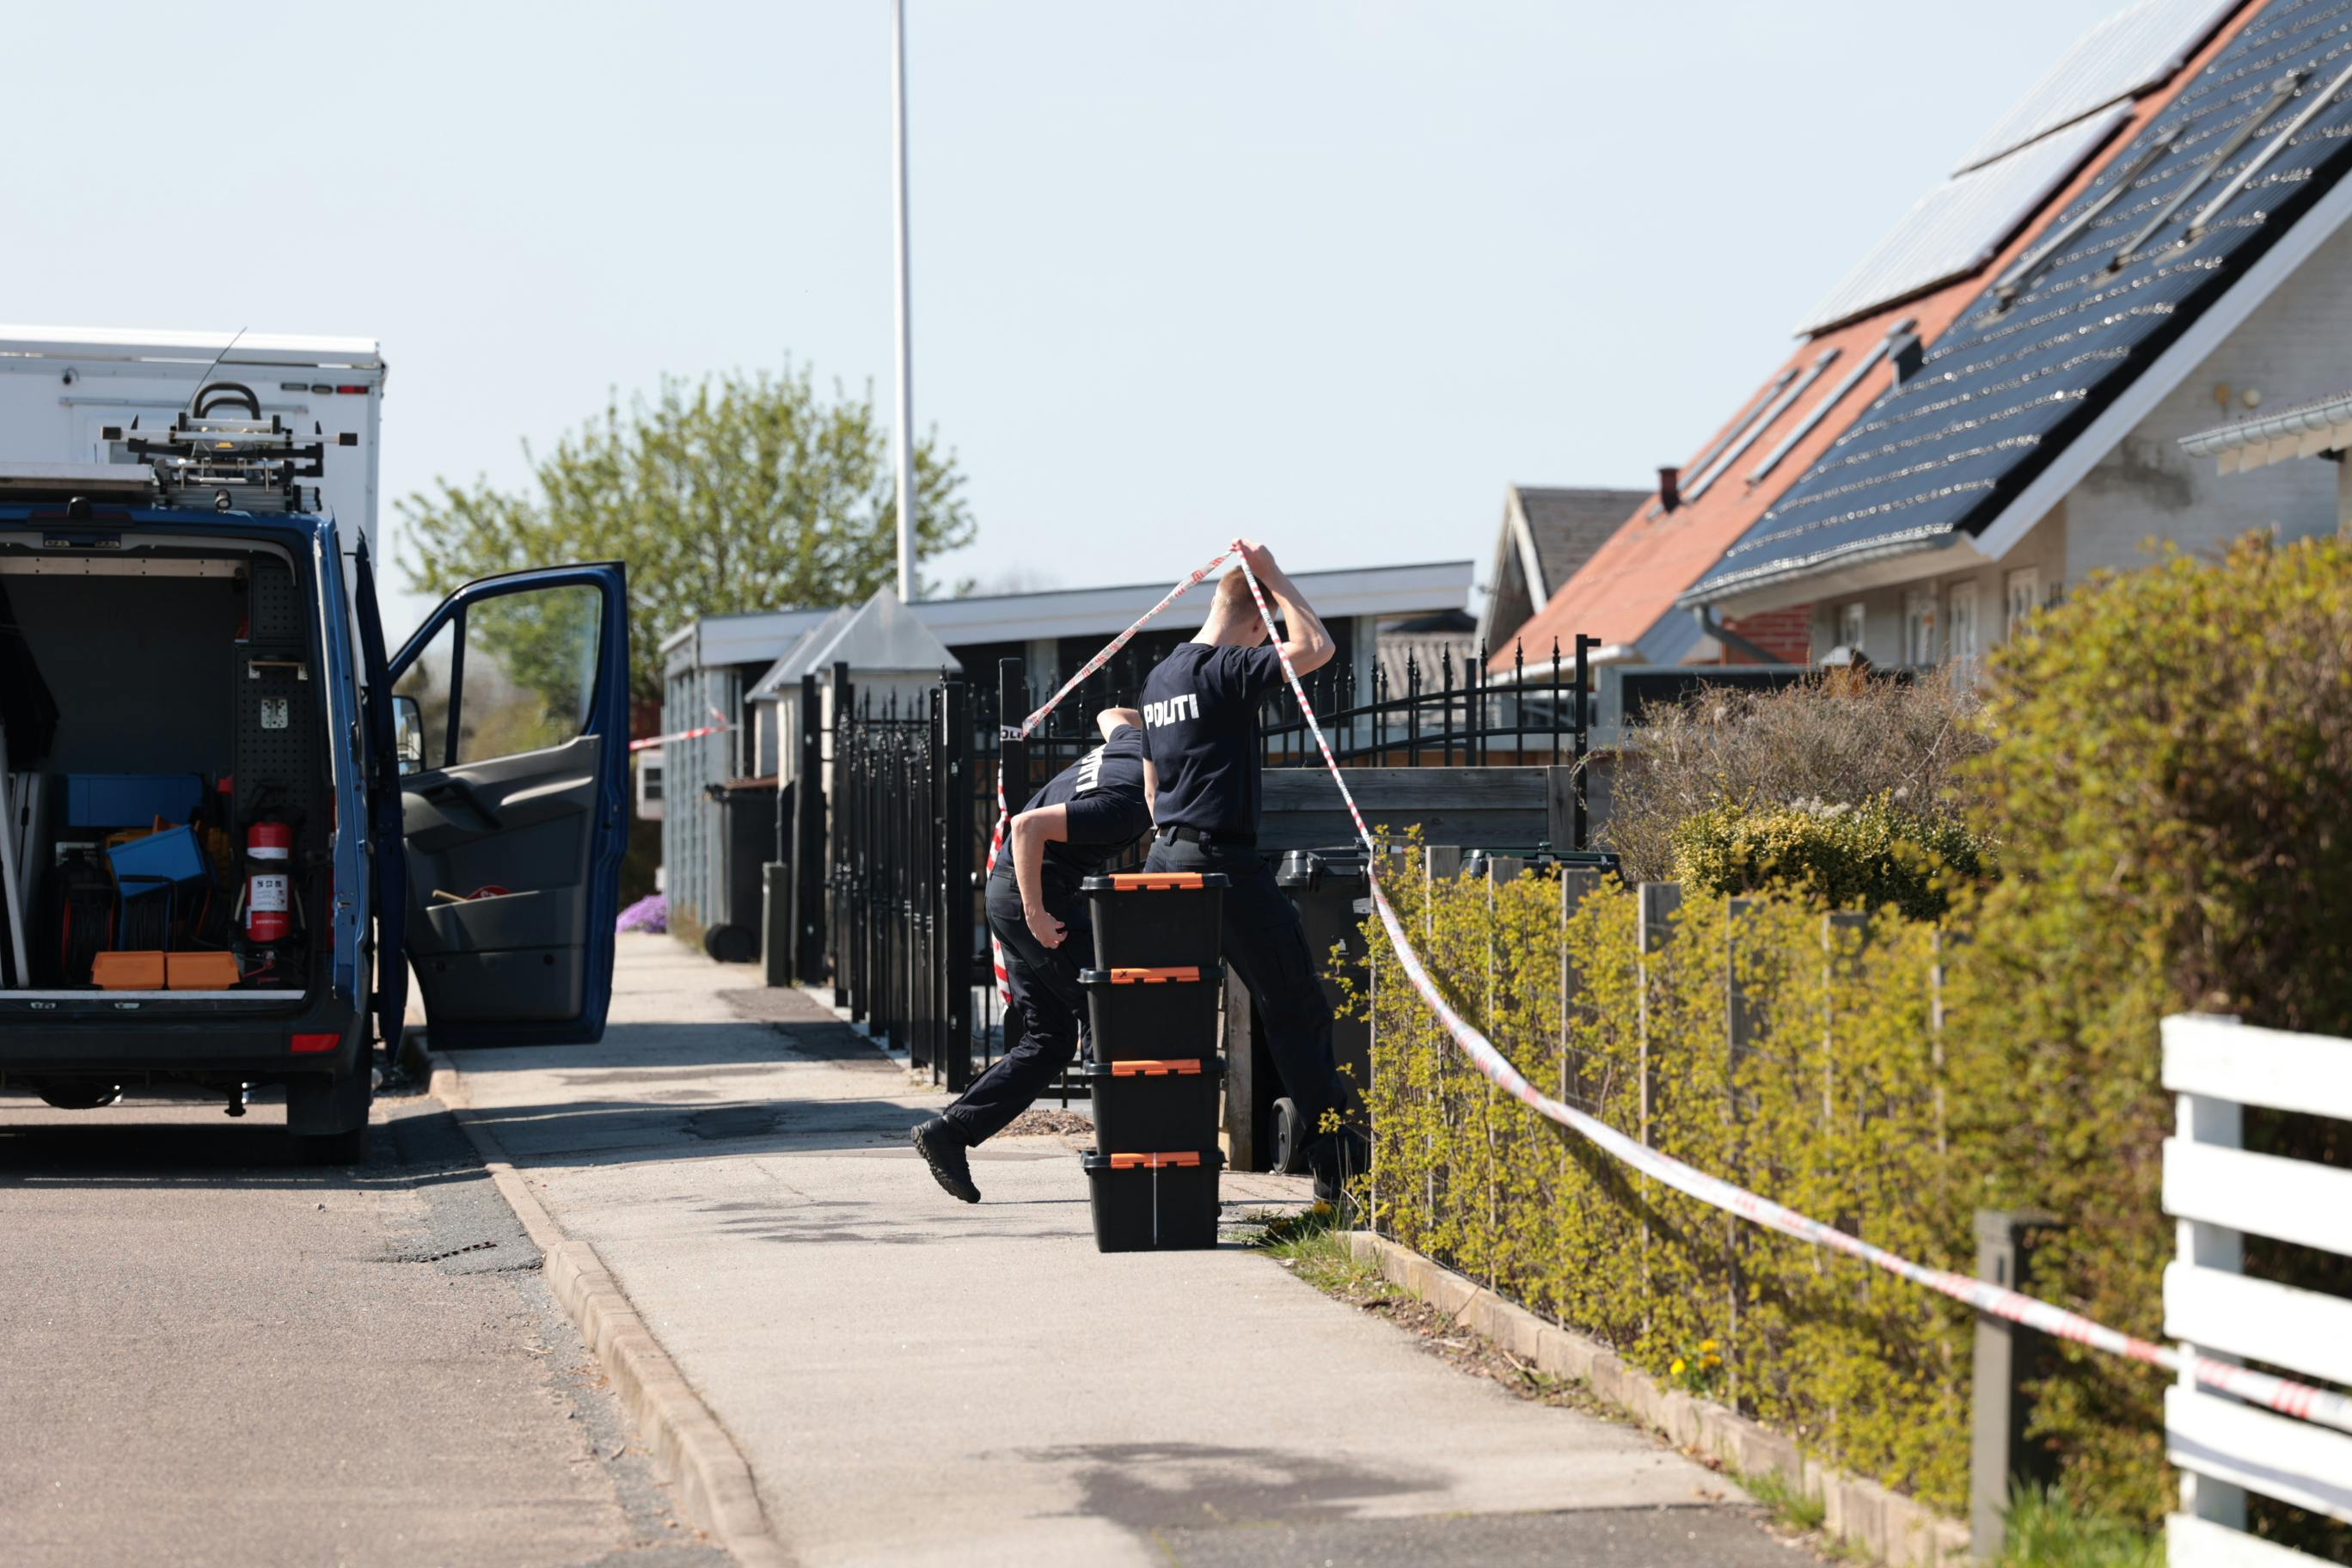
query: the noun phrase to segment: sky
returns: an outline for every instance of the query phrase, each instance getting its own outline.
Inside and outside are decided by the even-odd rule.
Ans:
[[[1302,570],[1488,555],[1509,483],[1650,487],[1656,466],[1685,460],[1784,355],[1796,321],[2114,0],[1821,0],[1634,6],[1570,0],[908,0],[915,421],[956,451],[979,535],[937,570],[990,591],[1171,579],[1246,532]],[[521,486],[524,454],[663,378],[797,363],[890,407],[894,357],[887,0],[333,5],[240,15],[137,0],[95,11],[19,2],[7,11],[12,134],[0,156],[0,320],[44,324],[235,329],[373,336],[389,362],[381,472],[393,554],[402,548],[390,501],[445,478]]]

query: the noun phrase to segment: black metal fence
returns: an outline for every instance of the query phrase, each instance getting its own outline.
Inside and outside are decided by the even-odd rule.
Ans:
[[[967,805],[972,793],[968,707],[961,679],[944,679],[916,701],[856,695],[845,671],[835,669],[832,752],[834,815],[828,941],[836,1004],[951,1089],[965,1088],[971,1072],[970,970],[974,951],[973,851]]]
[[[998,768],[1003,763],[1004,805],[1016,812],[1035,790],[1100,742],[1095,716],[1108,707],[1134,706],[1149,665],[1128,648],[1086,679],[1025,740],[1008,736],[1062,679],[1052,670],[1033,683],[1022,659],[940,680],[918,700],[856,693],[845,668],[833,671],[833,722],[826,740],[833,777],[825,950],[836,1003],[946,1086],[957,1090],[1019,1039],[996,992],[985,921],[983,879],[990,839],[999,816]],[[1395,682],[1377,664],[1362,681],[1350,666],[1319,672],[1306,684],[1318,720],[1341,765],[1435,766],[1582,762],[1586,750],[1588,638],[1579,637],[1568,657],[1556,646],[1538,662],[1516,648],[1508,679],[1490,674],[1482,648],[1475,663],[1442,652],[1434,670],[1411,658]],[[1269,699],[1262,716],[1263,756],[1268,767],[1321,765],[1297,702],[1286,689]],[[1584,838],[1580,773],[1574,848]],[[1139,861],[1148,844],[1139,840],[1122,863]]]

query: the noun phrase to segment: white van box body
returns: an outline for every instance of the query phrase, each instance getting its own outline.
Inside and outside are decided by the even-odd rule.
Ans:
[[[382,398],[386,368],[375,339],[255,333],[0,325],[0,462],[101,463],[110,460],[101,432],[110,426],[163,434],[204,383],[227,381],[245,384],[257,394],[264,418],[274,414],[302,436],[316,427],[325,445],[320,489],[324,512],[335,519],[347,557],[362,537],[377,560],[378,466]]]

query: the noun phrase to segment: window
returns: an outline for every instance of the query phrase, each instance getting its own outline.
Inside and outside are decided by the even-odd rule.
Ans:
[[[1978,611],[1978,589],[1974,581],[1951,585],[1948,596],[1949,656],[1954,665],[1964,672],[1973,672],[1979,655]]]
[[[593,700],[603,598],[592,584],[567,584],[476,600],[436,630],[426,648],[404,672],[394,689],[417,700],[423,722],[425,766],[436,768],[533,751],[562,743],[583,732]]]
[[[1866,626],[1866,605],[1859,601],[1840,606],[1839,610],[1837,645],[1855,652],[1864,651]]]
[[[2003,638],[2015,637],[2024,624],[2038,607],[2039,589],[2038,570],[2027,568],[2009,572],[2006,581],[2006,614]]]
[[[1937,595],[1933,589],[1914,589],[1906,594],[1905,607],[1903,656],[1905,663],[1914,666],[1927,666],[1937,662],[1940,651],[1937,642]]]

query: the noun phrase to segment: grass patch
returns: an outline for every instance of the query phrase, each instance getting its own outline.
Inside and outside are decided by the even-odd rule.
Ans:
[[[2021,1489],[2012,1495],[2008,1516],[2007,1540],[2000,1562],[2004,1568],[2163,1568],[2165,1554],[2161,1539],[2118,1517],[2080,1508],[2060,1494],[2037,1489]]]
[[[1809,1533],[1822,1531],[1826,1522],[1826,1500],[1806,1492],[1778,1476],[1767,1473],[1752,1475],[1742,1473],[1736,1476],[1739,1485],[1783,1527]]]

